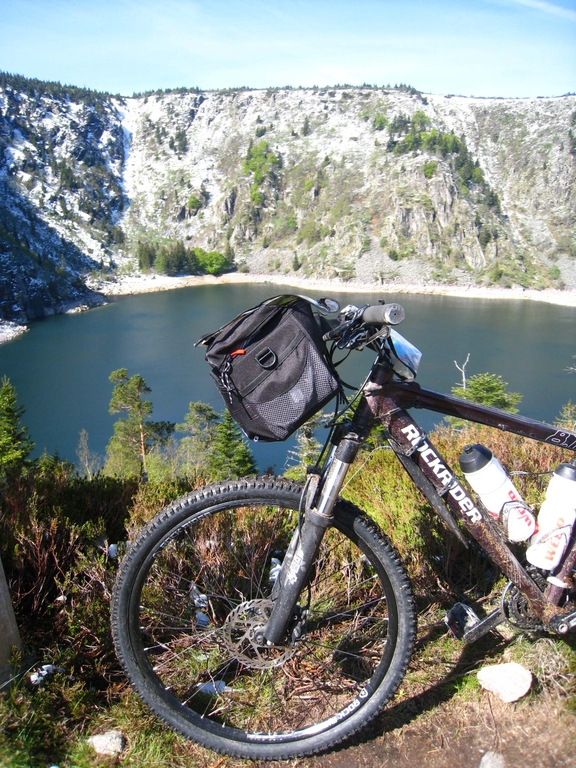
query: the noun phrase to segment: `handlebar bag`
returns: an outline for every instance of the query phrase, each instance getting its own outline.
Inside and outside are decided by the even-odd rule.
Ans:
[[[284,295],[272,298],[245,312],[218,330],[203,337],[196,343],[207,347],[205,358],[212,368],[211,374],[232,416],[249,438],[269,442],[285,440],[339,392],[341,387],[338,377],[328,357],[326,347],[322,338],[321,319],[314,314],[310,304],[304,297]]]

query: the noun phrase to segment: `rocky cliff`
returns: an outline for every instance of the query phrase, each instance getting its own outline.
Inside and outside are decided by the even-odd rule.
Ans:
[[[423,95],[411,88],[361,88],[240,90],[220,92],[177,91],[123,99],[5,76],[0,88],[0,249],[4,317],[35,312],[20,301],[8,307],[6,287],[37,281],[37,305],[55,306],[72,298],[87,271],[110,277],[117,271],[135,270],[145,244],[153,262],[156,251],[177,244],[225,253],[241,271],[373,281],[431,282],[576,288],[576,97],[508,100]]]
[[[86,274],[113,264],[118,247],[123,241],[123,232],[117,225],[126,205],[122,176],[125,158],[125,133],[116,103],[109,97],[89,91],[20,78],[0,76],[0,318],[21,321],[54,313],[90,298],[85,283]]]

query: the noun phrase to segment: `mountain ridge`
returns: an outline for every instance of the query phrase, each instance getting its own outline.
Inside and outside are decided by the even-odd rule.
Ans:
[[[425,95],[412,88],[353,87],[212,91],[178,89],[126,99],[52,84],[30,81],[0,77],[0,310],[4,319],[24,320],[57,311],[86,297],[86,277],[114,280],[117,275],[136,274],[143,246],[151,256],[143,266],[179,272],[183,265],[157,256],[179,245],[181,253],[218,252],[239,271],[274,275],[274,279],[314,277],[379,284],[383,282],[475,286],[521,287],[525,289],[575,288],[576,148],[576,96],[533,99],[495,99]]]

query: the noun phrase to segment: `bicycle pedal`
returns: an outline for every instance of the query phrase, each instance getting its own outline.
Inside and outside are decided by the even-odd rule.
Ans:
[[[554,617],[550,623],[552,629],[560,634],[567,634],[565,633],[576,631],[576,610],[569,614],[561,614]]]
[[[445,622],[449,630],[454,637],[459,640],[463,639],[465,634],[475,627],[476,625],[480,624],[480,620],[472,608],[462,603],[456,603],[446,615]]]

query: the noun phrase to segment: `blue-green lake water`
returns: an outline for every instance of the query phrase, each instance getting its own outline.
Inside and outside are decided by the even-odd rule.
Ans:
[[[248,286],[243,284],[199,287],[119,298],[108,305],[85,313],[58,316],[31,324],[30,332],[0,347],[0,375],[7,375],[17,390],[18,402],[26,408],[23,420],[36,447],[35,456],[45,450],[75,461],[80,430],[87,429],[91,449],[103,455],[114,422],[118,417],[107,413],[112,387],[108,379],[111,372],[124,366],[130,375],[140,373],[150,387],[154,419],[182,422],[191,401],[206,401],[221,412],[225,407],[210,377],[203,349],[192,346],[200,336],[221,326],[243,310],[288,288],[271,285]],[[418,381],[425,387],[447,392],[461,380],[453,361],[461,365],[470,352],[467,376],[487,371],[501,375],[511,391],[523,393],[520,413],[545,421],[554,421],[565,402],[576,401],[576,375],[566,372],[576,353],[576,309],[522,300],[475,300],[436,296],[386,294],[385,299],[405,305],[406,321],[397,329],[423,352]],[[272,466],[281,473],[290,444],[250,444],[261,470]],[[350,355],[342,376],[353,383],[361,383],[372,360],[370,351]],[[376,303],[381,294],[332,294],[344,305]],[[418,411],[415,418],[427,430],[443,417]]]

